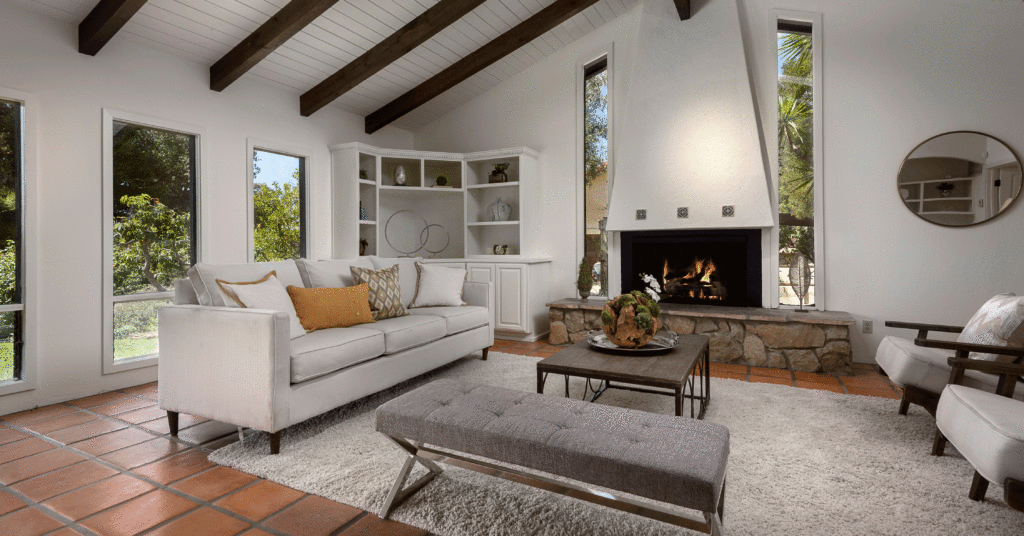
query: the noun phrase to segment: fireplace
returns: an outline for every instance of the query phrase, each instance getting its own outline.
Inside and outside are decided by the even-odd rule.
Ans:
[[[643,273],[655,276],[661,286],[663,303],[697,304],[746,307],[762,307],[761,229],[725,230],[685,230],[629,231],[621,233],[621,287],[623,293],[635,290],[644,290],[647,286],[641,278]]]

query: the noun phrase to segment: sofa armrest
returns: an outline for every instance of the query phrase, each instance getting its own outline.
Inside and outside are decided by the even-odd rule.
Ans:
[[[176,305],[161,308],[159,312],[159,330],[160,352],[159,363],[160,407],[165,410],[189,414],[268,432],[276,432],[288,425],[288,390],[290,383],[290,360],[291,346],[288,314],[283,312],[267,310],[189,305]]]

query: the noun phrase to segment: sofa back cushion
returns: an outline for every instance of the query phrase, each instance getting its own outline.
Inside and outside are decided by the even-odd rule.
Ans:
[[[272,271],[276,273],[277,278],[284,287],[290,285],[305,286],[296,264],[292,259],[286,261],[230,264],[198,263],[188,270],[187,274],[195,291],[199,304],[206,306],[216,306],[237,307],[239,305],[223,294],[216,282],[217,278],[227,281],[255,281],[262,278]]]
[[[354,286],[355,282],[351,273],[351,266],[367,269],[376,269],[369,259],[362,258],[351,260],[328,260],[314,261],[307,259],[300,259],[295,261],[306,288],[337,288]]]
[[[383,258],[370,255],[369,259],[376,270],[382,270],[397,265],[399,268],[399,279],[401,290],[401,297],[402,303],[405,307],[412,302],[416,295],[417,279],[417,271],[414,263],[424,260],[420,257],[410,258]]]

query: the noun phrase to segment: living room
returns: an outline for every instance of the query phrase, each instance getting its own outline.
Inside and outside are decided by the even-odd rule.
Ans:
[[[401,464],[402,450],[383,440],[380,457],[348,437],[376,437],[369,408],[432,378],[459,378],[534,393],[538,359],[563,354],[598,327],[606,298],[637,289],[641,271],[623,264],[624,237],[646,232],[751,231],[753,279],[743,317],[705,311],[716,304],[664,303],[660,322],[682,337],[709,332],[711,398],[704,420],[726,426],[733,435],[724,531],[755,534],[843,532],[1014,533],[1023,519],[1004,496],[1004,482],[993,482],[981,503],[967,497],[974,468],[952,435],[945,457],[932,456],[939,393],[926,390],[899,416],[904,381],[881,362],[886,336],[912,341],[919,328],[887,326],[890,321],[964,327],[994,295],[1023,292],[1016,271],[1022,209],[981,194],[961,194],[947,175],[935,180],[933,203],[968,202],[990,220],[964,226],[923,214],[929,193],[915,193],[900,171],[920,145],[938,135],[964,131],[982,133],[1017,156],[1024,147],[1018,98],[1024,5],[1014,0],[902,0],[871,6],[829,0],[607,0],[573,3],[535,38],[499,39],[558,1],[458,2],[419,48],[385,64],[326,97],[312,91],[363,54],[439,2],[255,0],[13,0],[0,6],[0,101],[18,104],[22,188],[8,208],[18,225],[17,293],[1,307],[18,358],[0,387],[0,525],[19,534],[179,531],[300,533],[299,520],[313,533],[475,534],[492,521],[491,533],[687,533],[674,526],[493,478],[448,478],[469,472],[451,467],[383,520],[377,514]],[[270,455],[272,430],[181,413],[174,436],[155,382],[165,373],[156,354],[117,358],[112,312],[137,298],[114,290],[113,138],[127,124],[189,134],[193,173],[193,262],[226,266],[254,262],[254,151],[283,155],[302,161],[302,253],[313,261],[409,255],[489,279],[491,326],[479,347],[384,387],[361,385],[352,395],[304,394],[329,406],[284,428],[278,455]],[[814,111],[802,134],[814,149],[807,162],[814,180],[800,218],[779,207],[780,84],[785,84],[779,32],[810,37],[814,45],[806,101]],[[586,303],[579,300],[580,263],[588,251],[585,76],[598,65],[605,76],[605,249]],[[211,67],[291,3],[309,19],[282,37],[226,77]],[[87,464],[91,478],[56,495],[25,494],[26,482]],[[608,391],[597,405],[671,415],[671,398]],[[125,441],[95,455],[49,436],[96,421],[83,444],[113,433]],[[435,75],[486,47],[503,52],[450,84],[427,84]],[[109,13],[88,54],[82,24],[103,4],[133,4],[131,13]],[[802,273],[778,236],[794,224],[811,233]],[[787,330],[776,345],[765,324],[820,328],[817,345],[798,346]],[[185,490],[184,482],[198,474],[238,485],[223,497]],[[498,266],[515,267],[520,295],[514,305],[503,306]],[[593,390],[590,381],[566,375],[575,399]],[[12,473],[19,461],[42,456],[50,460],[33,471]],[[333,460],[339,466],[315,477],[292,474]],[[542,392],[563,398],[563,378],[556,372]],[[496,164],[510,162],[506,185],[489,182]],[[205,377],[202,390],[225,390],[232,380]],[[837,428],[856,446],[830,452]],[[489,216],[502,191],[512,216]],[[822,357],[826,345],[844,347],[837,365]],[[589,311],[582,326],[567,329],[570,311]],[[430,501],[455,493],[470,509]],[[406,261],[400,267],[415,289],[417,268]],[[756,331],[762,362],[744,345]],[[411,183],[417,191],[400,191],[398,165]],[[108,497],[87,508],[76,499],[89,495]],[[111,519],[134,517],[136,525],[118,527]],[[169,474],[137,472],[150,463]],[[839,410],[848,420],[838,423],[825,410]],[[825,405],[811,419],[809,399]],[[727,327],[696,328],[706,318]],[[804,278],[803,300],[792,300]]]

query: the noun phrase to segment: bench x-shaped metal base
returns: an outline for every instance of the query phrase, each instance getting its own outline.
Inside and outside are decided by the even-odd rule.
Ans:
[[[443,471],[435,462],[419,456],[420,451],[443,457],[441,461],[455,460],[459,462],[459,467],[536,487],[546,484],[542,489],[551,490],[551,485],[566,489],[571,493],[562,493],[578,499],[632,513],[716,536],[722,536],[723,507],[725,490],[723,486],[717,512],[702,512],[703,519],[654,504],[640,502],[633,499],[563,481],[551,479],[541,475],[494,464],[453,453],[413,444],[406,440],[385,435],[406,452],[408,456],[381,510],[380,518],[385,520],[393,509]],[[417,461],[431,471],[406,488],[402,488]],[[524,477],[529,480],[516,479],[515,476]]]
[[[381,510],[380,519],[386,519],[392,510],[403,502],[407,498],[431,481],[434,477],[443,472],[441,468],[431,460],[418,456],[419,448],[415,445],[402,439],[386,436],[406,452],[407,458],[395,481]],[[416,463],[423,465],[429,472],[421,477],[408,487],[403,489],[403,486]]]

